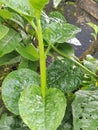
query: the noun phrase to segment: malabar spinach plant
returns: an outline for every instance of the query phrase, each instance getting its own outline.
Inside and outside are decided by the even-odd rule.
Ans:
[[[41,14],[43,8],[48,1],[49,0],[45,0],[35,1],[30,0],[28,1],[16,1],[18,2],[12,1],[2,1],[2,3],[13,9],[18,12],[25,17],[32,26],[34,29],[36,33],[38,41],[38,48],[39,50],[37,55],[39,55],[40,65],[40,83],[39,80],[39,75],[36,73],[27,69],[23,69],[18,71],[13,72],[9,75],[8,76],[3,83],[2,92],[3,99],[5,103],[9,110],[16,114],[20,114],[23,119],[23,120],[28,126],[31,130],[38,130],[42,129],[45,130],[47,129],[56,130],[60,123],[64,115],[66,107],[66,99],[64,95],[60,90],[55,88],[51,88],[47,89],[46,78],[46,55],[44,49],[43,36],[42,31],[41,20],[40,22]],[[5,89],[7,84],[6,83],[10,84],[10,92],[16,91],[16,94],[12,96],[8,99],[6,94],[8,87],[5,92]],[[3,38],[9,30],[4,26],[1,27],[5,34],[1,35],[1,38]],[[16,35],[11,29],[10,33],[13,33],[10,35]],[[19,95],[22,90],[24,91],[21,94],[20,98],[18,101]],[[34,24],[33,19],[35,19],[35,23]],[[16,40],[14,38],[15,42],[16,44]],[[27,51],[28,49],[30,50],[28,46]],[[19,41],[21,41],[20,39],[19,37]],[[13,79],[11,82],[11,78]],[[19,105],[19,109],[18,111],[18,107]],[[62,106],[62,110],[61,112],[61,108]],[[18,89],[17,87],[18,84]],[[23,88],[26,87],[25,89]],[[18,103],[13,103],[16,102]],[[60,101],[60,106],[59,104]]]
[[[72,92],[78,89],[82,83],[84,76],[84,71],[89,74],[94,78],[98,78],[96,74],[88,69],[80,63],[76,57],[75,58],[74,52],[72,46],[68,43],[70,39],[74,38],[76,34],[81,30],[73,25],[67,23],[65,19],[61,14],[52,12],[48,17],[43,11],[44,6],[50,1],[46,0],[38,0],[40,1],[32,0],[24,0],[26,1],[18,0],[19,1],[11,0],[1,0],[0,3],[0,46],[0,55],[1,61],[0,59],[1,64],[9,64],[10,59],[10,64],[13,63],[20,62],[19,69],[12,72],[6,77],[2,84],[2,97],[5,104],[8,109],[13,113],[17,115],[20,115],[26,125],[32,130],[56,130],[60,124],[64,116],[67,104],[66,99],[64,94]],[[27,69],[27,64],[31,63],[29,68],[39,60],[40,62],[40,75],[36,72],[31,70],[31,69]],[[46,59],[49,54],[53,59],[53,64],[52,62],[46,70]],[[32,40],[37,41],[38,45],[34,46],[34,44],[32,44]],[[60,1],[54,1],[56,7]],[[30,24],[24,31],[24,26],[29,24]],[[11,27],[11,22],[16,23]],[[21,56],[22,59],[20,63]]]

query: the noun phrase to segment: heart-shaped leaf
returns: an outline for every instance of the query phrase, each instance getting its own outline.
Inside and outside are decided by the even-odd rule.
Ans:
[[[55,88],[49,88],[51,89],[47,90],[47,94],[45,98],[43,98],[41,93],[41,89],[40,87],[36,87],[32,86],[29,88],[25,88],[24,91],[23,91],[19,101],[19,108],[20,114],[23,120],[28,126],[31,130],[56,130],[59,125],[61,122],[65,112],[66,106],[66,99],[64,95],[60,90]]]
[[[46,42],[51,44],[56,43],[62,43],[66,42],[71,39],[74,38],[77,33],[81,31],[82,30],[77,27],[73,25],[66,23],[56,22],[52,22],[48,24],[47,24],[45,28],[43,30],[43,35],[44,39]]]
[[[74,64],[75,63],[68,59],[63,59],[61,60],[56,60],[51,64],[50,65],[47,69],[47,79],[48,87],[52,86],[53,84],[53,87],[60,89],[65,93],[68,93],[73,91],[80,87],[80,86],[82,83],[84,75],[82,69],[78,66]]]
[[[2,97],[5,104],[8,109],[9,110],[15,114],[18,115],[19,113],[18,105],[18,101],[20,97],[20,93],[22,92],[24,88],[32,85],[39,85],[39,75],[35,72],[28,69],[19,69],[21,70],[17,70],[12,72],[7,76],[3,82],[2,87]]]

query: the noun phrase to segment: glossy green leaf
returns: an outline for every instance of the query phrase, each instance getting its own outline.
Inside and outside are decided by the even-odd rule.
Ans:
[[[18,67],[19,69],[24,68],[28,68],[34,71],[37,71],[38,69],[39,61],[32,61],[28,60],[25,58],[21,57],[21,59],[20,63]]]
[[[14,120],[12,116],[10,116],[8,117],[6,113],[4,115],[3,113],[0,119],[0,130],[11,130],[11,127],[10,127],[14,122]]]
[[[2,9],[0,11],[0,15],[3,19],[7,20],[11,20],[7,22],[9,23],[7,24],[11,24],[9,25],[13,26],[13,24],[17,24],[24,29],[24,21],[22,17],[22,16],[19,15],[13,11],[14,12],[11,12],[5,9],[6,10]],[[12,25],[11,23],[12,21]]]
[[[8,65],[20,62],[20,57],[16,52],[12,52],[12,53],[7,54],[1,57],[0,58],[0,66],[4,65]]]
[[[6,36],[2,39],[0,41],[0,57],[2,57],[2,56],[11,52],[14,50],[15,50],[16,47],[22,39],[21,38],[20,34],[12,29],[10,29]]]
[[[47,40],[47,43],[52,43],[50,44],[55,43],[62,43],[66,42],[71,39],[74,38],[77,33],[80,32],[81,29],[80,29],[77,27],[73,25],[67,23],[53,22],[51,23],[46,25],[46,26],[43,30],[43,36],[46,42]]]
[[[98,90],[94,91],[89,91],[91,90],[85,91],[79,90],[81,91],[76,92],[76,96],[75,99],[72,104],[73,118],[73,120],[74,130],[97,130],[98,128]]]
[[[86,23],[91,27],[93,28],[91,29],[94,29],[96,36],[98,32],[98,26],[95,24],[91,22],[88,22],[90,23]]]
[[[50,12],[49,16],[51,21],[53,17],[54,19],[64,23],[65,22],[67,22],[65,18],[60,12],[56,11],[51,11],[53,12]]]
[[[54,11],[50,13],[49,16],[44,12],[42,12],[41,17],[41,24],[44,32],[44,29],[48,27],[48,25],[52,24],[50,23],[54,23],[65,24],[66,22],[66,20],[62,14],[56,11]]]
[[[28,33],[27,35],[28,31],[27,33],[25,32],[22,30],[20,30],[21,38],[22,36],[22,42],[24,43],[19,43],[22,45],[20,46],[17,47],[21,47],[23,45],[26,46],[31,43],[32,44],[32,39],[30,35]],[[30,34],[33,36],[35,35]],[[26,27],[27,29],[27,26]],[[33,46],[34,45],[32,45],[32,46]],[[32,48],[32,47],[31,46],[31,48]]]
[[[73,130],[73,123],[72,110],[72,106],[71,105],[74,98],[74,94],[70,93],[72,94],[68,94],[67,97],[67,103],[66,112],[63,119],[61,124],[60,125],[57,130]]]
[[[18,53],[22,55],[23,57],[28,59],[32,61],[35,61],[39,59],[39,56],[37,50],[34,46],[30,44],[31,45],[24,46],[20,45],[20,47],[19,45],[17,49],[16,49]]]
[[[9,19],[12,18],[12,13],[7,10],[1,9],[0,10],[0,16],[5,19]]]
[[[33,16],[34,14],[32,9],[28,0],[17,0],[19,1],[13,0],[0,0],[2,3],[6,4],[6,5],[14,10],[19,13],[25,15]]]
[[[23,122],[17,115],[16,117],[12,115],[11,117],[11,115],[9,116],[8,117],[7,113],[6,113],[2,114],[2,116],[0,118],[0,130],[30,130]]]
[[[74,55],[74,50],[72,46],[70,44],[66,43],[61,43],[63,44],[59,44],[57,47],[58,50],[62,53],[68,57],[72,58]]]
[[[48,4],[49,0],[29,0],[30,3],[35,10],[40,13],[46,4],[47,2]]]
[[[53,4],[55,8],[57,7],[62,0],[53,0]]]
[[[24,29],[25,25],[24,19],[21,17],[23,16],[21,16],[16,13],[12,13],[12,16],[11,21],[12,21],[17,24]]]
[[[10,128],[11,126],[11,130],[31,130],[25,125],[27,124],[24,124],[21,118],[19,117],[21,116],[17,116],[15,117],[14,118],[14,122],[15,123],[11,124]]]
[[[4,21],[4,20],[1,16],[0,18],[0,23],[1,25]]]
[[[0,25],[0,40],[8,33],[9,29],[9,28],[3,25]]]
[[[36,87],[32,86],[29,88],[25,88],[24,91],[23,91],[19,101],[19,108],[20,114],[23,120],[31,130],[56,130],[59,125],[61,122],[63,118],[65,112],[66,106],[66,100],[64,95],[60,90],[55,88],[49,88],[51,89],[47,90],[47,94],[45,98],[43,98],[41,93],[41,89],[40,87]]]
[[[5,104],[8,109],[9,110],[15,114],[18,115],[19,113],[18,105],[18,101],[20,97],[20,93],[22,92],[24,88],[32,85],[39,85],[39,75],[35,72],[28,69],[22,69],[14,71],[9,74],[8,75],[3,82],[2,87],[2,98]]]
[[[29,60],[26,59],[22,57],[21,58],[20,65],[19,63],[18,69],[27,68],[29,68],[30,70],[29,65]]]
[[[47,70],[47,79],[48,87],[53,86],[53,87],[61,89],[64,93],[68,93],[73,91],[77,89],[81,85],[83,78],[83,74],[82,69],[74,64],[71,60],[67,59],[63,59],[61,60],[56,60],[52,63],[50,65]]]
[[[90,55],[87,55],[85,59],[83,61],[84,66],[85,66],[90,70],[91,70],[96,73],[98,69],[98,60]]]
[[[94,37],[94,40],[97,40],[98,28],[98,26],[95,24],[91,22],[88,22],[90,23],[86,23],[94,30],[94,32],[90,34]]]

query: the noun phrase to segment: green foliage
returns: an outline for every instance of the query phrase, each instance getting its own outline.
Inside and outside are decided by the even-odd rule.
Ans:
[[[8,109],[12,112],[17,115],[19,114],[18,101],[20,97],[20,93],[22,92],[24,88],[32,85],[39,85],[39,75],[36,73],[28,69],[19,69],[21,70],[17,70],[10,73],[5,79],[2,85],[2,97],[5,104]]]
[[[0,40],[8,33],[9,29],[10,28],[5,27],[7,26],[1,25],[0,26]]]
[[[73,25],[67,23],[53,22],[51,23],[46,25],[46,26],[43,31],[43,36],[46,42],[51,44],[56,43],[62,43],[66,42],[74,37],[75,37],[75,36],[79,31],[80,33],[80,29],[77,27]]]
[[[23,91],[19,101],[19,106],[20,114],[23,119],[24,122],[28,125],[31,130],[56,130],[62,119],[64,115],[66,106],[66,100],[64,95],[60,90],[53,88],[49,88],[51,89],[47,90],[47,94],[45,98],[43,98],[41,92],[41,88],[39,87],[31,86],[29,89],[28,87]],[[59,104],[60,101],[60,106]]]
[[[6,33],[5,35],[6,31],[5,33],[1,35],[0,46],[0,65],[7,65],[17,63],[21,61],[21,56],[25,57],[27,59],[34,61],[39,59],[39,57],[38,53],[36,49],[33,45],[34,44],[30,44],[32,41],[30,36],[26,34],[23,30],[22,30],[19,29],[23,29],[26,27],[24,27],[25,25],[25,20],[20,16],[16,13],[12,12],[12,13],[8,11],[8,12],[12,14],[12,17],[11,18],[7,18],[9,19],[8,23],[9,25],[7,26],[12,25],[12,29],[10,26],[9,28],[6,26],[2,25],[2,28],[5,27],[8,29],[7,35]],[[5,14],[7,10],[4,10]],[[17,53],[18,52],[21,55],[18,55]],[[33,51],[33,52],[31,55],[31,51]],[[3,15],[2,13],[2,16],[4,19]],[[18,29],[20,30],[20,31],[18,31]],[[3,37],[1,36],[4,35]],[[2,31],[1,33],[3,33]],[[16,53],[15,51],[17,51]],[[14,53],[13,52],[14,50]]]
[[[5,19],[11,19],[12,17],[12,13],[7,10],[1,9],[0,10],[0,16]]]
[[[0,58],[0,66],[5,65],[9,65],[20,62],[21,57],[20,56],[20,55],[15,52],[14,52],[7,54],[1,57]]]
[[[71,24],[67,23],[65,18],[60,13],[56,12],[50,13],[49,18],[43,11],[43,7],[50,1],[46,0],[38,0],[40,1],[32,0],[17,0],[19,1],[11,0],[1,0],[0,3],[0,65],[6,65],[16,63],[18,63],[18,69],[10,73],[4,80],[2,84],[2,98],[7,109],[16,115],[20,115],[24,123],[23,123],[19,117],[7,116],[2,117],[0,121],[0,126],[2,130],[29,130],[29,128],[32,130],[73,130],[73,121],[74,119],[74,127],[78,130],[83,128],[76,126],[76,121],[73,102],[73,120],[72,119],[72,114],[71,105],[74,95],[69,96],[71,92],[73,93],[79,89],[89,89],[90,83],[92,84],[92,88],[94,88],[93,84],[95,83],[98,77],[95,73],[97,69],[97,61],[92,58],[88,58],[83,62],[85,66],[83,66],[75,56],[72,46],[68,44],[69,40],[73,39],[76,35],[76,34],[82,30]],[[47,68],[47,76],[46,73],[46,64],[47,54],[52,54],[52,59],[54,60]],[[55,7],[60,3],[60,0],[53,0]],[[87,78],[84,76],[88,74],[90,78],[90,82],[87,82]],[[92,126],[96,127],[97,121],[91,126],[93,130]],[[88,113],[92,109],[90,105],[90,109],[85,111]],[[94,122],[93,120],[93,116],[91,116],[90,121]],[[83,80],[86,80],[86,87],[83,81]],[[94,103],[92,104],[96,103],[96,97]],[[83,117],[87,117],[84,114]],[[94,114],[94,120],[96,117]],[[86,125],[83,123],[83,127]],[[89,101],[87,98],[88,103],[89,105]],[[67,101],[65,100],[67,96]],[[87,66],[88,68],[84,67]],[[82,102],[82,96],[81,99]],[[18,121],[15,120],[18,119]]]
[[[14,49],[15,51],[15,49],[18,45],[21,40],[22,40],[19,33],[15,31],[12,29],[8,30],[10,31],[4,36],[6,37],[3,37],[0,41],[0,57],[4,56],[4,55],[9,53],[13,51]]]
[[[15,123],[14,122],[13,117],[11,116],[8,117],[6,113],[4,114],[3,114],[0,120],[0,130],[11,130],[11,124]]]
[[[23,57],[32,61],[35,61],[39,59],[39,57],[38,53],[36,49],[32,44],[25,46],[20,44],[17,48],[18,49],[16,49],[19,54],[21,54],[22,57],[23,55]],[[33,52],[33,53],[32,54],[32,52]]]
[[[96,73],[98,69],[98,60],[92,56],[91,55],[87,55],[85,59],[83,61],[84,66],[85,66],[89,69]]]
[[[81,91],[76,92],[76,94],[74,95],[76,95],[75,99],[72,104],[73,118],[73,120],[74,130],[94,130],[98,129],[98,106],[97,108],[98,104],[98,90],[94,91],[87,90],[85,91],[79,90]]]
[[[67,106],[66,110],[65,115],[60,125],[57,130],[73,130],[73,121],[72,110],[72,106],[71,105],[74,99],[74,94],[71,93],[67,95]]]
[[[53,86],[51,87],[55,87],[62,90],[64,93],[68,93],[78,89],[82,83],[83,77],[83,73],[80,67],[76,66],[73,62],[67,59],[64,59],[60,60],[56,60],[48,67],[47,72],[47,77],[48,87]]]
[[[98,4],[98,0],[94,0],[97,2]]]
[[[74,50],[72,46],[70,44],[66,43],[64,43],[57,45],[56,49],[57,48],[62,54],[66,55],[66,57],[68,57],[73,58],[74,54]]]
[[[11,23],[12,24],[13,24],[17,26],[17,23],[20,27],[24,28],[24,21],[22,17],[20,15],[13,11],[12,13],[10,9],[8,11],[5,7],[5,9],[0,9],[0,17],[1,17],[6,20],[8,20],[8,25],[10,21]],[[14,25],[12,25],[12,26],[13,26]]]
[[[22,1],[24,0],[17,0],[19,1],[11,0],[1,0],[2,3],[6,4],[6,5],[14,10],[20,14],[24,15],[33,16],[33,11],[28,0]]]
[[[42,21],[43,33],[43,37],[45,41],[49,44],[60,43],[69,42],[67,41],[75,37],[76,34],[81,31],[81,29],[73,25],[66,22],[66,20],[62,14],[55,11],[56,12],[51,12],[49,16],[49,17],[45,14],[43,12],[42,17]]]
[[[9,116],[5,113],[4,113],[1,118],[0,121],[0,130],[29,130],[29,129],[23,122],[19,117]]]
[[[52,18],[53,20],[53,18],[58,21],[63,22],[67,22],[65,18],[60,12],[56,11],[52,11],[52,13],[51,11],[49,15],[50,19]]]
[[[38,67],[39,63],[38,65],[38,61],[33,61],[35,62],[25,59],[26,58],[21,58],[20,65],[19,63],[18,69],[25,68],[31,69],[32,70],[37,71]]]
[[[41,0],[37,1],[33,0],[34,1],[30,0],[29,1],[31,5],[34,9],[36,12],[36,13],[41,13],[41,12],[43,9],[45,5],[45,4],[49,2],[49,0]],[[37,15],[39,14],[35,14]]]
[[[88,22],[90,23],[86,23],[91,27],[93,27],[91,28],[95,31],[92,33],[90,34],[95,38],[93,39],[97,40],[98,28],[98,26],[95,24],[91,22]]]

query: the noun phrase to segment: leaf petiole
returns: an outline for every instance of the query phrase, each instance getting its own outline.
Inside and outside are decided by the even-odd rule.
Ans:
[[[98,76],[87,68],[80,63],[79,61],[75,60],[74,56],[73,58],[71,58],[69,57],[63,53],[59,51],[56,47],[52,45],[52,48],[60,55],[65,58],[67,58],[71,60],[79,66],[84,70],[91,75],[96,79],[98,79]]]

